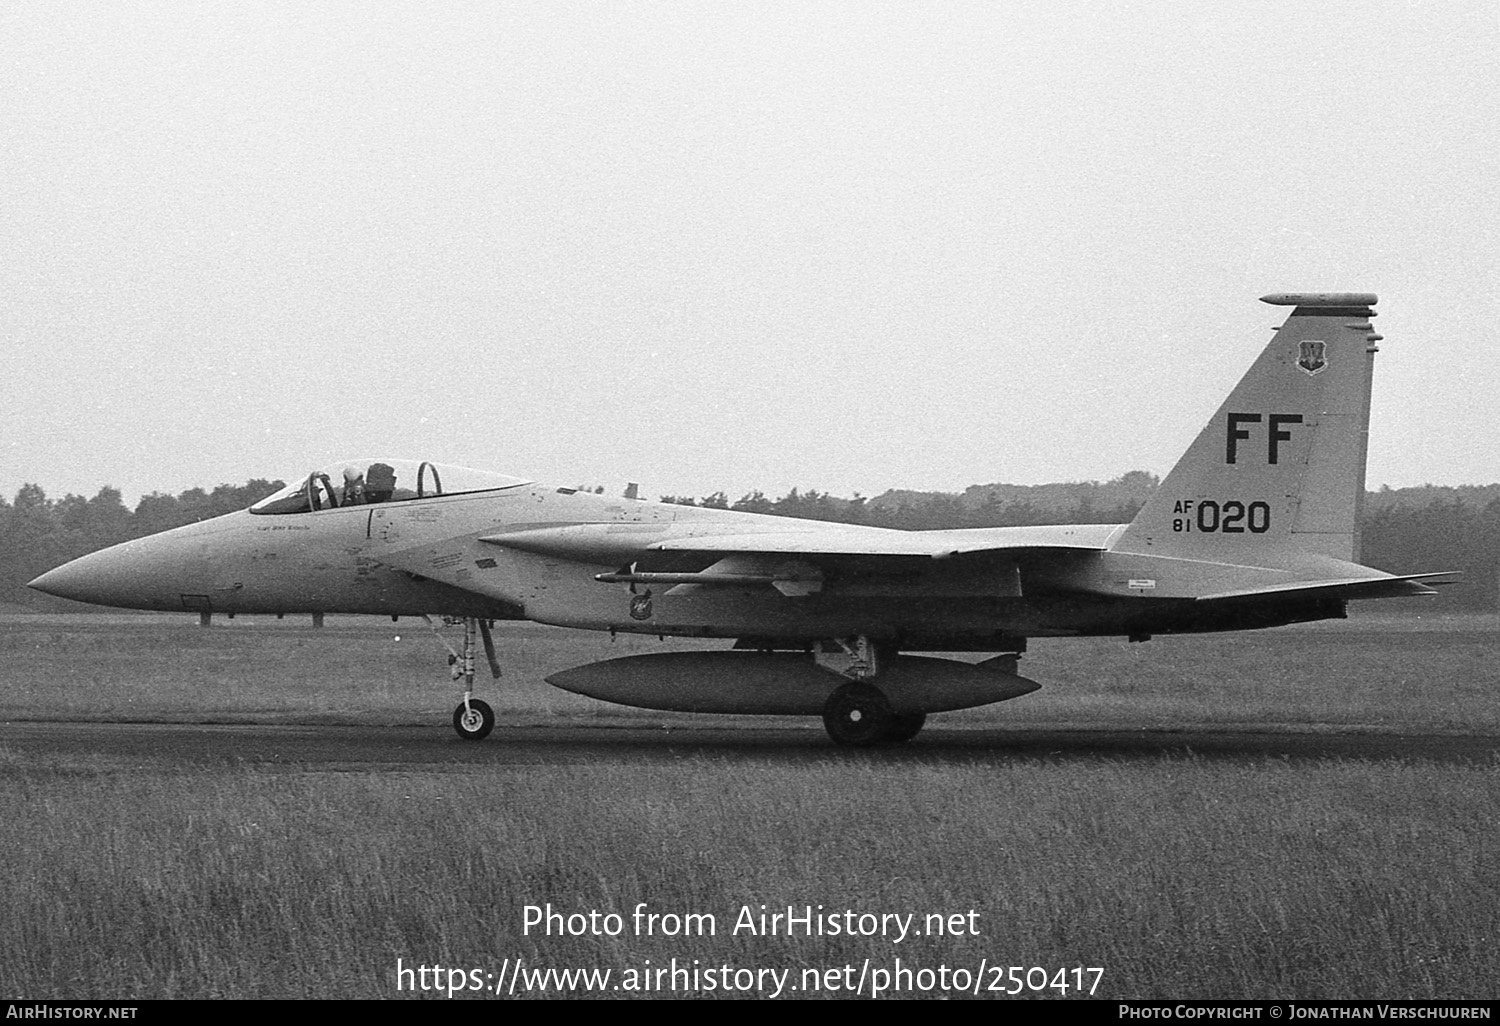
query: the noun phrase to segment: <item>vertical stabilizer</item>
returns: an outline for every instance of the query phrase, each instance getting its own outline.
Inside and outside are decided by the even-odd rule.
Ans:
[[[1294,309],[1263,352],[1118,541],[1115,550],[1255,565],[1273,565],[1280,554],[1312,553],[1357,563],[1359,509],[1363,495],[1373,356],[1379,336],[1371,327],[1375,295],[1356,293],[1266,295],[1261,301]]]

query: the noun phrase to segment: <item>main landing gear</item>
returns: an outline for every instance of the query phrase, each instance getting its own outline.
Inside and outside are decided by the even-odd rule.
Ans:
[[[817,655],[819,664],[836,670],[851,679],[834,690],[825,703],[822,716],[826,731],[836,744],[852,747],[866,747],[884,743],[902,743],[912,740],[925,725],[926,712],[895,713],[886,695],[875,683],[882,662],[895,656],[894,650],[881,650],[865,636],[850,640],[837,639],[838,652]]]
[[[424,616],[429,626],[448,650],[452,679],[464,683],[463,701],[455,708],[452,721],[459,738],[474,741],[482,740],[490,734],[495,724],[495,716],[490,704],[472,697],[475,668],[476,638],[482,639],[487,659],[494,678],[499,679],[501,674],[488,621],[472,617],[463,618],[464,638],[461,652],[455,650],[439,632],[430,619]],[[457,619],[444,618],[446,623],[457,623]]]

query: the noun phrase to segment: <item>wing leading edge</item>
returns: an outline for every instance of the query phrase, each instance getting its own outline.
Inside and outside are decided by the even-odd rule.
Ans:
[[[938,560],[956,556],[1047,551],[1104,551],[1110,537],[1121,529],[1118,525],[1083,525],[1058,527],[1000,528],[990,530],[918,531],[879,530],[877,534],[842,530],[763,532],[663,539],[648,546],[652,551],[757,554],[845,557],[925,557]]]

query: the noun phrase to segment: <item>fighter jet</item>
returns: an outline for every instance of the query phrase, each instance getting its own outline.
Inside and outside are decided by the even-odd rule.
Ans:
[[[549,684],[604,700],[643,708],[722,713],[820,715],[834,742],[855,747],[911,740],[930,714],[1008,700],[1041,686],[1016,672],[1029,638],[1175,634],[1255,629],[1344,616],[1349,600],[1433,594],[1428,574],[1394,575],[1358,564],[1358,513],[1363,491],[1377,296],[1360,293],[1283,293],[1262,298],[1292,312],[1152,497],[1130,524],[902,531],[619,498],[431,462],[365,458],[328,463],[243,511],[98,551],[45,573],[30,584],[47,593],[110,606],[210,613],[351,613],[461,618],[465,641],[450,658],[464,694],[452,717],[459,737],[479,741],[493,730],[494,712],[473,694],[478,641],[499,677],[491,624],[508,618],[598,631],[734,640],[721,650],[665,652],[604,660],[550,675]],[[989,653],[981,662],[916,653]]]

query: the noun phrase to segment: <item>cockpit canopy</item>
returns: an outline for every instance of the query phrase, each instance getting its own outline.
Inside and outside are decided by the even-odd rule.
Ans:
[[[328,464],[323,470],[316,470],[250,507],[250,512],[258,514],[293,514],[383,503],[407,501],[438,496],[499,490],[529,483],[523,479],[485,471],[424,461],[393,459],[355,459]]]

